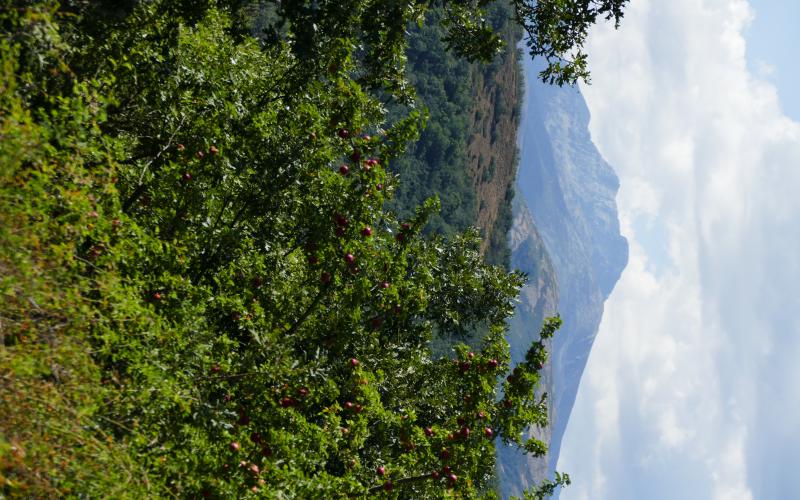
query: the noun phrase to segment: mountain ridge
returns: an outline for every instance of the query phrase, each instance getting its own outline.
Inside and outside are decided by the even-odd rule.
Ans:
[[[519,131],[520,159],[517,178],[519,199],[514,207],[527,207],[531,217],[526,226],[533,225],[552,266],[558,292],[557,309],[565,323],[552,342],[550,363],[546,366],[542,389],[550,395],[550,427],[549,431],[533,430],[533,435],[549,437],[549,453],[537,462],[526,459],[527,473],[510,472],[519,467],[504,449],[499,452],[502,492],[504,497],[520,494],[523,489],[552,475],[558,460],[561,440],[573,406],[582,374],[602,317],[604,302],[611,292],[627,262],[628,252],[627,241],[621,236],[615,199],[619,182],[612,168],[602,157],[592,142],[588,127],[590,115],[580,91],[573,87],[554,87],[541,83],[538,78],[540,67],[526,58],[523,62],[526,86],[521,124]],[[524,326],[512,319],[509,339],[513,355],[537,337],[525,320]],[[512,261],[516,266],[525,265],[513,242],[518,236],[512,237]],[[534,295],[535,303],[518,307],[518,314],[528,318],[527,309],[538,306],[539,295]],[[515,223],[524,221],[515,217]]]

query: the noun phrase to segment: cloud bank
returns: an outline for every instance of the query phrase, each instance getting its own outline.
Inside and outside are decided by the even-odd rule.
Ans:
[[[630,263],[606,305],[605,313],[564,439],[559,467],[573,476],[573,485],[562,492],[561,499],[781,499],[800,494],[800,321],[800,127],[781,113],[775,88],[747,67],[744,30],[754,15],[746,0],[633,0],[619,31],[598,26],[589,47],[593,83],[582,89],[592,114],[591,132],[598,149],[615,168],[622,182],[618,200],[623,233],[630,242]]]

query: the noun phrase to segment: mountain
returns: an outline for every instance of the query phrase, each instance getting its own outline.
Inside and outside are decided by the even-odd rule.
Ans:
[[[540,292],[523,293],[517,316],[512,321],[509,339],[514,357],[519,357],[536,336],[542,317],[537,311],[550,313],[552,296],[540,291],[557,289],[557,309],[564,322],[551,347],[551,364],[545,368],[544,388],[551,402],[551,428],[532,430],[541,440],[549,437],[550,453],[543,459],[520,458],[504,448],[498,452],[501,489],[504,497],[514,494],[552,473],[557,462],[561,440],[573,406],[582,374],[602,317],[604,303],[628,261],[628,243],[620,233],[615,198],[619,185],[618,178],[592,142],[588,127],[590,116],[585,101],[577,88],[543,85],[538,78],[539,68],[526,57],[523,63],[526,84],[525,97],[519,133],[520,159],[517,181],[518,191],[513,229],[511,233],[512,263],[530,274],[536,257],[531,260],[531,248],[543,265],[533,286]],[[558,284],[544,283],[543,279],[555,279]],[[514,244],[525,239],[530,243]]]

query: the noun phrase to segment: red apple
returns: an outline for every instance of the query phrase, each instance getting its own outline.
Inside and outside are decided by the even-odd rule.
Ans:
[[[212,373],[216,373],[220,372],[221,368],[219,364],[215,363],[216,364],[212,365],[211,370]]]
[[[386,281],[385,281],[381,283],[381,287],[384,289],[386,289],[390,288],[390,283]]]
[[[429,437],[433,436],[434,432],[432,428],[433,427],[425,427],[424,430],[425,434]]]
[[[440,458],[443,460],[448,460],[450,457],[450,451],[447,449],[443,449],[440,453]]]
[[[289,397],[283,397],[280,401],[281,406],[284,408],[288,408],[293,406],[297,403],[296,402],[293,398]]]
[[[461,437],[465,439],[469,438],[470,433],[470,429],[467,427],[465,426],[461,428],[460,433]]]
[[[345,139],[349,137],[349,131],[346,129],[342,128],[338,130],[338,136],[341,138]]]
[[[217,146],[212,145],[209,149],[209,153],[212,155],[217,155],[219,152],[218,148],[215,147]]]
[[[158,301],[162,300],[163,297],[161,293],[158,292],[154,293],[153,296],[152,296],[154,300]]]
[[[504,407],[507,408],[512,408],[513,406],[513,404],[511,400],[507,399],[506,398],[503,402]]]
[[[484,435],[488,438],[492,438],[494,434],[492,428],[488,427],[484,428]]]
[[[351,358],[349,361],[351,367],[355,367],[359,365],[361,363],[355,358]]]
[[[451,484],[454,484],[457,480],[458,479],[456,475],[452,473],[448,475],[448,479]]]
[[[481,411],[480,410],[477,414],[477,418],[482,419],[484,419],[486,416],[485,412]]]
[[[350,410],[348,409],[352,409],[354,405],[352,402],[348,401],[344,403],[344,408]]]
[[[401,229],[404,231],[408,231],[410,228],[410,224],[405,222],[401,224]]]
[[[357,412],[357,414],[362,412],[364,408],[361,404],[356,404],[353,409],[356,414]]]
[[[206,154],[202,151],[197,151],[196,153],[196,157],[199,159],[203,159],[205,155]]]
[[[440,477],[440,473],[437,471],[432,471],[431,474],[431,478],[435,480],[438,480]]]
[[[262,436],[257,432],[252,432],[250,436],[250,440],[254,443],[259,444],[262,442]]]
[[[468,356],[469,359],[473,359],[475,355],[474,352],[468,352],[467,356]]]
[[[379,466],[376,470],[377,474],[381,476],[384,476],[385,474],[385,467],[383,466]]]
[[[122,224],[120,220],[118,219],[114,219],[112,223],[113,227],[117,228],[121,226]]]
[[[350,158],[354,163],[358,163],[359,162],[361,158],[361,154],[359,150],[358,149],[354,149],[350,157]]]
[[[393,489],[393,484],[391,480],[384,482],[383,488],[387,491],[392,491]]]
[[[352,254],[348,253],[347,253],[344,258],[345,260],[348,264],[352,264],[355,262],[355,258]]]
[[[442,470],[442,471],[444,474],[448,474],[452,472],[452,470],[450,466],[444,466]]]
[[[344,176],[346,176],[349,172],[349,167],[346,165],[341,165],[339,169],[339,173]]]
[[[298,390],[298,394],[303,397],[306,397],[309,393],[309,389],[305,387],[300,387]]]
[[[383,189],[383,185],[384,184],[380,183],[376,185],[376,189],[377,191],[381,191]]]
[[[239,443],[234,441],[229,444],[230,449],[235,452],[238,452],[240,448],[240,447]]]
[[[177,147],[178,151],[182,152],[186,149],[185,148],[184,144],[178,144]]]
[[[487,366],[490,368],[497,368],[497,367],[499,364],[498,360],[494,359],[490,359],[487,363]]]
[[[260,473],[260,468],[255,464],[251,464],[249,467],[249,471],[257,475]]]
[[[344,237],[346,233],[346,231],[344,227],[337,227],[334,232],[337,237]]]
[[[361,232],[364,237],[370,237],[372,234],[372,228],[369,226],[365,226],[362,230]]]
[[[187,183],[192,180],[192,176],[191,173],[187,172],[184,172],[182,175],[182,180]]]

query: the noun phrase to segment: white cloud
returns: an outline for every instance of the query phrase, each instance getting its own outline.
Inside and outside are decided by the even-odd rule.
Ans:
[[[596,145],[621,177],[618,200],[622,229],[631,246],[629,264],[609,301],[564,440],[559,467],[572,475],[574,485],[564,490],[561,498],[649,498],[715,499],[786,498],[800,490],[800,478],[793,470],[800,458],[800,345],[800,257],[800,125],[782,116],[774,87],[747,69],[744,30],[754,14],[745,0],[637,0],[630,3],[620,31],[598,26],[589,47],[593,84],[583,89],[592,115],[591,131]],[[652,266],[659,257],[653,243],[664,244],[670,266]],[[655,227],[664,241],[649,236]]]

